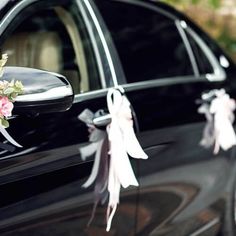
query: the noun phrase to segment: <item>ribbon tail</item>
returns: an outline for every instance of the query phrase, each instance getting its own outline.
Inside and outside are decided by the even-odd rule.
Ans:
[[[86,158],[90,156],[96,152],[98,144],[96,141],[95,143],[87,144],[89,145],[79,148],[79,149],[81,156],[81,158],[84,162],[86,159]]]
[[[109,208],[108,212],[109,216],[108,217],[106,231],[109,232],[111,227],[112,220],[116,211],[117,207],[117,204],[116,204],[112,207],[112,211],[110,214],[110,207],[111,209],[110,205],[108,208]]]
[[[110,127],[109,133],[110,145],[110,152],[111,158],[110,169],[113,168],[116,175],[119,180],[119,181],[124,188],[125,188],[131,185],[135,186],[139,186],[135,176],[128,156],[126,152],[126,146],[124,142],[122,133],[118,126],[114,123],[112,123]]]
[[[134,158],[147,159],[148,157],[146,153],[143,150],[137,139],[137,138],[132,127],[127,127],[125,131],[123,132],[125,148],[127,152],[130,156]]]
[[[97,149],[94,162],[93,166],[92,171],[88,179],[82,186],[82,187],[87,188],[94,182],[97,176],[99,167],[100,160],[101,156],[101,152],[103,141],[104,140],[102,140],[98,142]]]
[[[104,139],[101,150],[101,154],[99,167],[99,171],[96,179],[95,190],[95,196],[100,199],[102,198],[102,196],[107,189],[109,172],[109,157],[108,152],[109,148],[109,144],[107,134],[106,137]]]
[[[93,207],[91,216],[87,224],[87,226],[88,228],[91,224],[94,218],[96,210],[98,203],[98,201],[95,201]]]
[[[234,145],[236,145],[236,136],[232,125],[230,121],[226,118],[216,116],[215,121],[216,128],[215,128],[218,132],[217,138],[217,142],[218,142],[220,147],[224,150],[228,150],[230,148]]]
[[[200,145],[203,147],[207,148],[212,147],[216,139],[216,137],[214,125],[214,118],[212,114],[210,112],[210,106],[207,104],[202,104],[199,108],[197,113],[204,114],[206,118],[206,124],[204,128],[202,138],[200,142]]]
[[[117,204],[119,203],[120,187],[121,187],[120,183],[116,175],[115,170],[113,164],[110,169],[109,176],[108,190],[109,192],[109,202],[107,210],[107,225],[106,230],[107,232],[110,230],[112,221],[117,208]]]
[[[7,129],[3,128],[4,127],[0,125],[0,131],[5,138],[12,144],[18,147],[23,147],[13,139],[6,130]]]
[[[218,139],[216,138],[215,144],[213,152],[215,155],[218,154],[218,153],[220,149],[220,145]]]
[[[128,155],[124,152],[125,153],[121,154],[122,156],[117,156],[117,159],[120,157],[120,160],[117,160],[115,166],[114,168],[115,168],[117,175],[118,178],[122,186],[122,187],[126,188],[131,185],[133,186],[137,186],[139,185],[134,173],[130,162],[129,159]],[[117,164],[117,162],[120,162],[120,164]]]

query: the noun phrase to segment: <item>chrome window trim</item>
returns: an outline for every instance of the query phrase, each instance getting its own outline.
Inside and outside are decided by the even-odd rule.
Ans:
[[[99,74],[102,87],[103,88],[105,88],[106,87],[105,74],[103,67],[103,66],[100,53],[99,52],[98,46],[96,42],[96,38],[93,32],[92,26],[90,21],[89,20],[88,16],[81,2],[81,0],[77,0],[77,5],[78,5],[84,20],[84,22],[87,28],[89,36],[90,36],[91,41],[95,56],[97,60],[96,60],[98,67]]]
[[[90,3],[96,16],[100,26],[102,30],[103,35],[105,36],[107,47],[109,48],[109,52],[112,58],[113,63],[116,74],[117,81],[118,85],[120,83],[126,83],[126,81],[124,72],[117,49],[114,42],[110,32],[105,21],[104,20],[103,16],[98,7],[95,3],[94,0],[90,0]],[[108,84],[108,87],[111,87],[111,84]],[[114,85],[114,81],[112,85],[113,87]]]
[[[189,56],[190,61],[193,69],[194,75],[197,77],[199,77],[200,74],[199,71],[195,57],[192,49],[188,39],[187,38],[186,34],[184,30],[186,23],[185,25],[178,20],[175,20],[175,24],[185,45],[187,52]]]
[[[95,26],[101,41],[104,51],[105,52],[109,67],[111,73],[112,79],[114,86],[118,86],[118,82],[115,67],[112,58],[112,57],[109,50],[106,40],[105,35],[104,35],[99,22],[97,18],[91,5],[89,0],[83,0],[83,1],[86,6],[91,18],[92,18],[93,22]],[[78,1],[80,0],[76,0]]]
[[[89,100],[96,98],[105,97],[107,93],[109,88],[104,88],[106,89],[102,89],[86,92],[82,94],[78,94],[74,96],[74,100],[73,103],[77,103]]]
[[[11,22],[15,17],[18,13],[31,3],[33,3],[37,1],[38,0],[24,0],[20,2],[15,5],[3,18],[0,24],[0,35],[4,32],[9,24],[9,22]]]
[[[195,75],[191,75],[189,76],[184,76],[170,77],[145,81],[137,82],[132,83],[120,84],[124,89],[126,91],[135,91],[150,88],[166,86],[179,84],[190,83],[204,82],[206,83],[208,82],[205,78],[204,76],[200,76],[197,78],[193,76]],[[74,98],[74,103],[82,102],[88,100],[92,100],[90,99],[105,97],[109,89],[110,88],[105,88],[107,89],[103,89],[94,91],[90,91],[83,94],[76,95]]]
[[[185,21],[181,21],[180,23],[182,24],[184,22],[184,24],[186,24],[186,28],[185,29],[195,41],[199,46],[209,61],[212,66],[214,72],[205,74],[205,78],[209,81],[224,81],[226,78],[226,73],[224,69],[220,66],[219,62],[215,56],[210,49],[202,39],[196,34],[194,30],[193,30],[188,26]]]
[[[188,83],[207,82],[209,81],[205,80],[205,77],[200,76],[196,78],[194,75],[190,76],[184,76],[168,77],[160,79],[149,80],[147,81],[137,82],[126,84],[121,85],[124,89],[126,91],[132,91],[139,90],[156,87],[168,86],[172,85]]]

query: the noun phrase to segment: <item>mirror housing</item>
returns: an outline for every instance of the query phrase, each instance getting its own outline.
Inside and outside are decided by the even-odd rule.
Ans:
[[[31,68],[21,67],[9,67],[5,66],[2,80],[11,81],[12,79],[21,81],[24,87],[24,93],[16,98],[14,105],[14,114],[30,114],[35,115],[45,113],[60,112],[68,110],[72,105],[74,96],[72,88],[70,84],[65,77],[59,74]]]

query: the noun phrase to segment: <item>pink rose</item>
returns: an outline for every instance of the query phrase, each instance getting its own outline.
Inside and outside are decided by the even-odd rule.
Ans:
[[[0,97],[0,116],[8,117],[12,115],[13,105],[13,103],[9,101],[10,100],[6,97]]]

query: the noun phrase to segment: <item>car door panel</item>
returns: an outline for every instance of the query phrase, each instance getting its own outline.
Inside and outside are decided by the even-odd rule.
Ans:
[[[139,235],[176,235],[187,235],[193,232],[193,221],[195,221],[196,230],[202,227],[213,220],[216,223],[212,226],[214,229],[212,235],[218,230],[220,225],[219,220],[223,213],[222,209],[217,209],[216,205],[220,204],[220,197],[227,184],[231,166],[225,157],[229,157],[229,153],[221,153],[217,156],[213,155],[213,149],[206,149],[200,146],[203,130],[206,123],[204,115],[198,114],[197,110],[199,106],[197,102],[203,92],[224,87],[224,83],[215,83],[202,80],[195,81],[192,77],[193,81],[179,82],[174,80],[173,84],[164,81],[156,82],[157,85],[150,88],[140,89],[132,89],[132,84],[128,85],[126,93],[135,111],[139,124],[140,131],[138,135],[141,144],[148,155],[149,159],[145,161],[139,161],[140,190],[138,217],[138,224],[143,226],[137,229]],[[142,224],[144,217],[143,212],[148,212],[149,220],[146,224]],[[206,219],[200,216],[209,210],[209,217]],[[190,226],[184,227],[187,222]],[[194,211],[188,210],[194,208]]]
[[[114,43],[125,75],[126,85],[123,81],[119,82],[124,88],[137,117],[139,128],[138,137],[142,146],[149,156],[148,160],[138,160],[138,172],[140,185],[139,192],[136,231],[137,235],[200,235],[205,233],[209,235],[216,235],[221,225],[221,219],[224,214],[224,192],[228,183],[231,167],[229,159],[231,152],[221,152],[214,157],[212,149],[207,150],[199,145],[206,122],[204,115],[198,114],[197,110],[200,105],[196,103],[201,97],[202,93],[213,89],[226,88],[230,92],[224,72],[229,72],[227,68],[223,69],[218,62],[218,57],[222,52],[204,34],[202,45],[194,39],[189,43],[187,36],[188,25],[202,35],[200,30],[179,13],[174,10],[160,4],[146,2],[117,0],[115,1],[101,0],[95,2],[103,18],[99,20],[104,24],[103,19],[108,29],[104,28],[104,33],[107,37],[108,45]],[[197,58],[191,44],[197,44],[198,58]],[[199,60],[204,63],[203,68],[199,68]],[[209,81],[209,73],[212,77],[212,82]]]
[[[106,204],[98,207],[93,222],[87,231],[86,226],[91,216],[93,207],[93,186],[88,189],[82,188],[83,184],[90,175],[93,163],[93,156],[84,161],[80,158],[79,147],[88,144],[88,129],[85,124],[78,120],[78,116],[86,107],[94,111],[102,107],[106,107],[106,99],[102,96],[101,98],[91,99],[90,101],[74,103],[72,107],[69,111],[59,114],[52,114],[51,118],[46,114],[34,119],[40,119],[41,126],[29,120],[26,124],[31,124],[35,130],[30,137],[31,143],[28,142],[29,138],[27,135],[19,137],[15,128],[13,119],[10,131],[19,142],[23,143],[23,148],[11,154],[9,158],[1,161],[0,193],[4,196],[9,196],[1,199],[0,208],[1,215],[0,224],[0,233],[21,229],[27,235],[29,234],[28,227],[32,228],[33,233],[37,228],[40,221],[46,236],[49,230],[64,222],[70,221],[71,230],[75,232],[82,230],[86,236],[95,228],[105,233],[105,226]],[[135,220],[136,198],[137,189],[133,188],[126,191],[121,195],[122,206],[118,211],[117,216],[114,220],[114,225],[115,235],[123,235],[124,233],[133,232]],[[42,137],[47,137],[42,144],[38,142],[38,134]],[[22,154],[24,150],[32,150],[26,154]],[[52,126],[45,124],[52,120]],[[126,224],[119,224],[125,218]],[[58,232],[65,230],[63,226]],[[49,219],[53,217],[53,224]],[[6,158],[6,154],[1,155]]]

